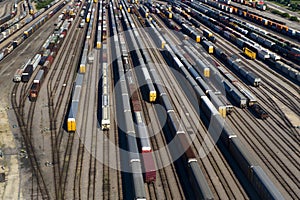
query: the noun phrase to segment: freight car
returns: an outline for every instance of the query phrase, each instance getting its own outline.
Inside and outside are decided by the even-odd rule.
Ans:
[[[167,116],[168,125],[172,133],[176,137],[175,141],[177,142],[176,145],[181,148],[184,152],[184,158],[185,158],[184,162],[189,175],[189,178],[192,184],[193,188],[192,188],[195,193],[199,198],[204,199],[215,199],[209,187],[205,177],[202,172],[195,155],[193,151],[190,146],[191,142],[189,141],[188,136],[183,128],[176,115],[168,97],[167,97],[165,92],[163,88],[161,88],[160,94],[160,99],[166,110]]]
[[[255,113],[256,116],[262,119],[266,119],[270,116],[269,115],[259,104],[255,104],[251,107]]]
[[[30,62],[31,60],[29,59],[26,63],[21,66],[21,68],[17,69],[16,73],[14,75],[13,81],[16,82],[20,82],[21,80],[22,75],[27,66]]]
[[[209,54],[213,54],[214,50],[214,47],[210,41],[203,39],[202,38],[201,43],[204,48]]]
[[[73,88],[73,91],[71,103],[69,110],[69,112],[67,122],[67,128],[68,132],[75,132],[77,127],[76,122],[76,118],[78,110],[80,97],[81,93],[81,84],[76,82],[82,78],[80,74],[77,74],[77,79],[75,83],[76,83]]]
[[[110,113],[109,96],[109,85],[108,78],[109,80],[108,71],[107,63],[103,61],[102,66],[102,117],[101,124],[102,130],[108,130],[110,127]]]
[[[157,95],[155,88],[148,70],[145,64],[149,64],[151,59],[150,58],[149,54],[145,50],[143,43],[139,34],[137,31],[133,31],[129,29],[130,27],[129,28],[129,24],[128,20],[126,24],[125,22],[125,27],[128,28],[128,34],[132,43],[134,51],[131,51],[132,55],[133,61],[135,65],[135,66],[139,66],[139,69],[135,70],[139,73],[140,76],[137,76],[140,78],[141,84],[141,85],[145,85],[147,86],[147,90],[145,90],[144,95],[145,93],[145,98],[150,102],[155,102]],[[141,50],[145,58],[145,62],[140,51]],[[126,18],[130,21],[132,19],[128,18]],[[125,19],[125,15],[123,18]],[[141,45],[140,47],[138,46]]]
[[[30,101],[36,101],[39,93],[40,89],[45,77],[45,73],[43,69],[39,70],[35,78],[34,79],[33,83],[31,87],[29,97]]]

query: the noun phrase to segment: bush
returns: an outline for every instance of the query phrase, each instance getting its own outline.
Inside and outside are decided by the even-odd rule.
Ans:
[[[271,13],[279,15],[281,15],[281,12],[277,10],[272,10]]]
[[[285,18],[289,18],[291,16],[287,13],[282,13],[281,16]]]
[[[292,21],[299,22],[298,18],[295,16],[291,16],[290,19]]]
[[[50,4],[53,0],[46,0],[42,1],[37,1],[36,4],[37,2],[36,6],[37,10],[41,9],[45,7]]]

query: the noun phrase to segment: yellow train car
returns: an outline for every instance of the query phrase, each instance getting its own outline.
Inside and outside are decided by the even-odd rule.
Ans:
[[[96,46],[97,49],[100,49],[101,47],[101,42],[97,41]]]
[[[76,130],[76,123],[75,118],[68,118],[67,123],[67,131],[70,132],[75,132]]]
[[[86,71],[86,66],[82,64],[81,63],[79,70],[80,73],[84,74]]]
[[[90,13],[88,13],[86,17],[86,22],[88,23],[90,20]]]
[[[204,77],[208,77],[206,78],[210,77],[210,68],[205,68],[204,71]]]
[[[200,43],[201,39],[199,38],[202,38],[198,35],[197,37],[196,35],[196,42],[199,43]]]
[[[149,101],[151,102],[155,102],[157,96],[156,91],[150,91],[149,96]]]
[[[256,59],[256,53],[255,52],[251,50],[246,47],[242,49],[244,50],[243,51],[245,54],[247,56],[251,59]]]
[[[226,117],[226,106],[219,106],[218,110],[221,116],[224,118]]]
[[[202,45],[206,51],[210,54],[213,54],[214,50],[214,48],[211,42],[207,41],[208,40],[203,40],[202,43]]]

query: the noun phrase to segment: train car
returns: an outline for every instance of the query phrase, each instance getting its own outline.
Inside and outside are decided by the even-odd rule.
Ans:
[[[270,116],[269,115],[259,104],[255,104],[251,107],[255,113],[255,115],[261,119],[266,119]]]
[[[251,168],[252,174],[251,181],[254,186],[254,187],[262,199],[285,199],[275,186],[260,166],[254,166]]]
[[[81,85],[75,85],[73,91],[72,97],[71,104],[69,111],[67,122],[67,131],[70,132],[75,132],[77,127],[76,122],[76,118],[78,110],[80,97],[81,93]]]
[[[33,72],[33,68],[31,64],[31,66],[27,65],[22,74],[21,81],[24,82],[28,82]]]
[[[208,31],[210,30],[204,29],[203,30],[203,36],[207,38],[208,39],[213,36],[212,32]]]
[[[192,186],[194,191],[196,192],[198,198],[199,197],[200,199],[213,200],[214,198],[212,192],[208,186],[206,179],[203,173],[198,164],[196,159],[191,159],[187,162],[189,163],[190,170],[189,170],[191,174],[189,177],[190,177],[190,181],[193,183]]]
[[[79,69],[79,73],[80,73],[84,74],[86,71],[87,59],[88,49],[86,48],[84,48],[81,59]]]
[[[246,46],[244,49],[243,47],[243,51],[245,54],[247,56],[251,59],[256,59],[256,53],[248,48]]]
[[[20,82],[22,79],[22,75],[27,66],[30,62],[31,61],[30,59],[18,69],[17,70],[15,74],[14,75],[13,81],[16,82]]]
[[[150,152],[144,152],[146,153],[142,153],[143,160],[144,166],[144,179],[146,183],[156,182],[156,168],[155,163],[153,157],[154,155]]]
[[[31,87],[29,97],[30,101],[36,101],[42,84],[45,77],[45,73],[43,69],[39,70],[35,78]]]
[[[202,40],[202,45],[206,51],[210,54],[212,54],[214,51],[214,47],[211,42],[206,40]]]
[[[110,127],[110,114],[109,97],[109,89],[108,78],[107,63],[103,63],[102,74],[102,117],[101,124],[102,130],[108,130]]]

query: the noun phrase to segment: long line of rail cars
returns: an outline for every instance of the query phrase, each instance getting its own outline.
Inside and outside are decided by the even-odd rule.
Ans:
[[[141,150],[143,161],[143,166],[144,178],[145,182],[149,183],[151,182],[155,182],[156,178],[156,169],[154,159],[153,160],[152,148],[150,144],[150,139],[147,127],[144,121],[142,114],[142,106],[138,94],[138,90],[137,85],[134,79],[133,73],[134,72],[130,70],[130,66],[128,61],[129,57],[127,46],[126,46],[124,34],[119,34],[120,43],[120,47],[122,59],[128,85],[131,102],[134,118],[136,122],[137,127],[137,131],[139,138]]]
[[[245,148],[241,146],[241,144],[239,140],[229,127],[226,125],[222,132],[221,139],[226,145],[231,153],[237,161],[249,180],[260,195],[265,198],[267,197],[278,198],[282,197],[281,195],[273,184],[261,169],[256,163],[248,152]],[[206,96],[201,90],[202,89],[198,88],[198,93],[202,94],[202,104],[200,104],[201,109],[202,109],[209,119],[213,116],[217,119],[217,123],[219,127],[224,122],[219,118],[220,114],[210,102],[209,104],[209,100],[205,100]],[[172,58],[174,62],[181,63],[174,55]],[[194,88],[200,86],[196,85],[193,85]],[[183,66],[182,63],[177,65]],[[183,71],[185,69],[182,67]]]
[[[11,43],[7,45],[7,46],[0,50],[0,60],[1,60],[6,56],[9,54],[16,48],[25,40],[29,37],[40,27],[49,19],[55,14],[62,8],[64,7],[66,3],[64,2],[58,6],[48,13],[49,14],[45,16],[40,19],[36,22],[21,35],[11,41]]]
[[[108,130],[110,127],[110,114],[109,95],[109,84],[108,65],[106,60],[107,56],[107,46],[105,43],[103,46],[102,53],[102,57],[101,61],[102,65],[102,117],[101,124],[102,130]]]
[[[120,98],[122,98],[122,101],[124,121],[119,123],[122,123],[124,127],[127,138],[127,144],[128,148],[130,173],[131,173],[133,186],[133,199],[146,199],[146,194],[143,177],[142,170],[142,164],[140,156],[136,139],[137,137],[133,122],[132,111],[130,104],[128,89],[125,76],[124,74],[124,70],[121,53],[119,40],[118,37],[117,29],[114,17],[115,16],[111,8],[110,18],[112,23],[110,27],[111,27],[111,35],[114,39],[112,42],[112,46],[115,47],[113,55],[115,55],[117,67],[114,68],[118,70],[119,78],[118,82],[120,83]],[[123,19],[126,17],[123,11]]]
[[[129,34],[127,34],[129,43],[130,43],[130,47],[133,60],[133,63],[138,67],[136,71],[140,73],[140,76],[138,76],[141,85],[146,85],[147,87],[147,92],[146,89],[143,93],[146,100],[150,102],[155,102],[155,101],[157,97],[157,93],[150,75],[145,62],[142,55],[143,54],[146,60],[147,60],[149,56],[146,57],[145,48],[143,45],[143,42],[141,42],[141,38],[139,34],[135,29],[134,24],[131,18],[132,17],[124,16],[123,14],[123,25],[125,29],[126,30],[127,30]],[[142,46],[139,47],[139,45],[142,45]]]
[[[192,81],[191,76],[186,76],[186,77],[194,88],[199,88],[195,91],[201,95],[202,105],[200,102],[200,107],[208,119],[212,119],[210,121],[215,123],[213,127],[212,132],[218,131],[222,131],[220,139],[225,145],[233,157],[236,161],[247,178],[257,192],[258,195],[263,199],[283,199],[283,197],[266,174],[256,162],[249,152],[242,144],[239,139],[234,133],[227,123],[224,122],[220,114],[208,99],[206,95],[202,91],[200,87]],[[180,66],[184,66],[172,51],[169,58],[173,63],[177,62]],[[168,43],[165,48],[168,49]],[[183,67],[182,67],[182,70],[187,70]],[[220,130],[220,127],[223,127],[223,130]]]
[[[191,3],[186,3],[190,6],[196,9],[202,13],[213,18],[218,21],[213,21],[214,24],[226,29],[226,26],[233,28],[250,38],[252,33],[260,35],[264,38],[262,41],[269,49],[274,51],[286,56],[291,59],[299,62],[300,58],[299,54],[300,48],[298,46],[287,41],[282,38],[278,38],[278,37],[255,26],[248,23],[243,22],[240,20],[234,18],[234,17],[226,15],[226,14],[219,11],[216,11],[207,7],[203,5],[198,5]],[[212,20],[210,20],[211,24]],[[294,30],[291,32],[295,32]]]
[[[51,7],[58,2],[57,0],[52,2],[32,15],[31,16],[24,19],[27,15],[27,13],[25,7],[26,7],[25,4],[27,5],[26,1],[25,0],[23,6],[24,10],[22,11],[20,16],[14,18],[14,20],[11,20],[3,24],[0,23],[1,24],[0,31],[1,31],[0,36],[0,43],[22,27],[29,23],[34,19],[41,15],[41,14],[47,10]]]
[[[180,125],[178,118],[177,118],[173,108],[167,95],[164,88],[161,86],[163,85],[158,75],[157,75],[153,62],[150,66],[150,71],[156,84],[157,84],[157,89],[159,94],[159,98],[161,102],[165,108],[168,116],[168,124],[171,130],[176,137],[178,137],[178,144],[181,148],[185,150],[184,162],[187,169],[189,173],[189,178],[192,183],[194,192],[198,197],[202,197],[204,199],[212,199],[214,198],[205,178],[200,168],[195,155],[191,148],[187,145],[190,144],[188,137],[189,137]],[[200,88],[199,92],[202,92]]]
[[[3,17],[0,18],[0,25],[1,25],[7,22],[13,18],[14,18],[17,12],[17,5],[15,2],[10,9],[9,7],[10,11],[11,10],[9,14],[7,14]]]
[[[281,66],[280,57],[275,53],[273,53],[256,44],[245,36],[233,30],[228,26],[226,26],[226,22],[221,20],[224,19],[220,17],[221,22],[218,21],[203,14],[206,14],[210,16],[214,16],[217,14],[212,14],[206,10],[204,12],[199,5],[189,4],[195,9],[190,9],[191,15],[201,22],[208,26],[217,32],[222,36],[228,39],[242,49],[245,48],[250,48],[253,50],[254,45],[256,48],[254,49],[260,59],[262,59],[267,64],[272,66],[276,68],[291,78],[300,81],[300,73],[297,69],[295,70],[292,66],[287,64]],[[196,10],[203,11],[202,14]],[[268,40],[267,44],[272,45]],[[277,44],[273,43],[272,47]]]
[[[105,34],[106,36],[106,30],[105,30],[105,33],[103,33],[104,31],[101,31],[105,28],[106,29],[106,18],[106,16],[104,20],[104,18],[102,10],[102,1],[99,1],[98,6],[98,16],[97,29],[96,44],[96,48],[99,49],[101,48],[102,44],[102,34],[104,35]]]
[[[36,101],[41,87],[46,76],[55,58],[59,51],[67,33],[70,27],[73,20],[73,18],[69,18],[71,19],[66,19],[64,24],[66,24],[67,25],[62,25],[60,30],[54,32],[54,34],[49,36],[48,41],[47,39],[45,43],[49,45],[42,52],[43,58],[43,59],[41,67],[37,73],[31,86],[29,97],[30,101]],[[33,60],[26,68],[24,71],[32,64],[33,68],[35,66],[37,67],[40,62],[42,58],[42,57],[39,53]],[[25,80],[24,79],[22,74],[22,81],[28,81],[29,81],[31,74],[29,77],[25,76]],[[47,43],[49,42],[51,38],[51,42]]]
[[[234,77],[229,75],[230,74],[226,74],[225,77],[230,78],[232,78],[229,80],[233,83],[232,84],[223,80],[219,74],[215,73],[215,79],[219,80],[219,82],[223,82],[222,87],[225,87],[226,91],[233,99],[236,102],[239,107],[244,108],[248,105],[251,106],[256,103],[256,99],[252,93],[234,80]],[[200,77],[192,66],[188,64],[186,60],[183,60],[183,56],[179,55],[180,58],[184,64],[189,69],[190,73],[192,73],[195,79],[199,82],[202,87],[203,90],[208,94],[210,90],[206,83]],[[255,76],[254,77],[252,73],[250,73],[246,70],[242,70],[240,71],[244,72],[244,76],[254,85],[258,86],[260,82],[260,79]],[[215,105],[219,108],[220,113],[223,113],[222,116],[226,116],[225,106],[229,112],[229,114],[232,110],[232,107],[229,105],[228,107],[216,102],[220,102],[218,101],[213,101]],[[214,69],[215,68],[210,65],[206,65],[208,66],[212,69]],[[204,37],[201,42],[205,41]],[[175,48],[173,44],[171,48]],[[247,77],[248,73],[250,75]],[[210,98],[214,99],[213,97]]]
[[[79,67],[75,83],[73,90],[73,93],[71,98],[71,102],[67,118],[67,131],[71,133],[74,133],[77,129],[77,124],[76,118],[79,107],[79,104],[81,89],[84,75],[86,71],[88,53],[89,45],[89,38],[87,38],[87,31],[86,31],[84,36],[86,37],[82,50],[82,52],[79,64]],[[106,119],[106,123],[102,126],[109,128],[110,124],[110,119]],[[105,117],[110,118],[109,114]],[[89,24],[91,23],[93,22],[89,22]]]
[[[299,30],[295,30],[289,27],[284,23],[278,21],[274,19],[267,18],[267,17],[240,7],[231,5],[225,5],[221,3],[217,2],[210,1],[200,0],[200,2],[198,0],[197,3],[198,4],[202,2],[218,9],[222,10],[226,12],[235,14],[256,23],[257,24],[262,25],[267,28],[271,29],[288,36],[299,40],[300,38],[300,32]],[[187,4],[189,3],[188,1]]]

